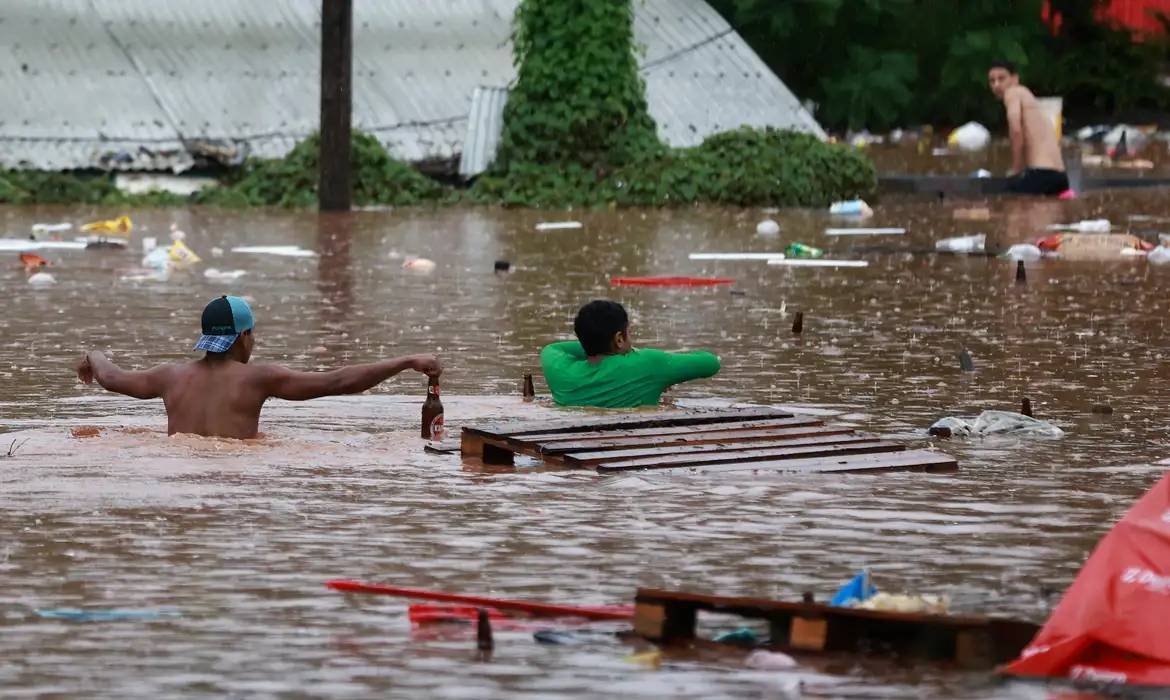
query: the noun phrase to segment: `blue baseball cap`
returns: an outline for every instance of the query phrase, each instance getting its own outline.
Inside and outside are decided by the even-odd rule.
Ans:
[[[194,349],[215,353],[227,352],[242,333],[254,327],[254,318],[251,310],[245,299],[235,296],[222,296],[207,304],[202,314],[202,335]]]

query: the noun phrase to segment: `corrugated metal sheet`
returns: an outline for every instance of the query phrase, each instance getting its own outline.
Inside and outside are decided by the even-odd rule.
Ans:
[[[191,141],[214,142],[265,157],[281,156],[318,125],[319,0],[160,2],[156,0],[5,0],[0,11],[0,91],[7,99],[0,116],[0,166],[51,169],[99,167],[182,170],[192,165]],[[411,161],[452,158],[462,152],[477,87],[506,87],[514,77],[509,39],[516,0],[380,0],[354,3],[354,126],[375,133],[395,156]],[[791,94],[703,0],[636,0],[636,38],[646,47],[643,63],[650,109],[665,140],[674,145],[693,145],[712,132],[742,124],[788,126],[823,133]],[[493,154],[503,93],[489,89],[471,130],[477,163]]]
[[[494,159],[503,127],[503,115],[508,95],[508,88],[478,87],[474,90],[458,172],[463,178],[469,178],[484,172]]]

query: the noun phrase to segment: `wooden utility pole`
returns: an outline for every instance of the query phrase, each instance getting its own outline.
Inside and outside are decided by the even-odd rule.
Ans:
[[[319,181],[318,186],[320,211],[346,211],[350,209],[352,196],[350,154],[352,97],[351,88],[352,60],[352,0],[322,0]]]

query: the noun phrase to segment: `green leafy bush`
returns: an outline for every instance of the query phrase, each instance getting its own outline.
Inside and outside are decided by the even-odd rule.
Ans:
[[[196,202],[232,207],[248,206],[312,207],[316,206],[320,140],[318,134],[313,134],[300,143],[283,158],[270,160],[250,159],[241,169],[230,176],[221,187],[204,190],[194,196]],[[353,182],[353,200],[357,205],[384,204],[400,206],[413,205],[442,198],[448,194],[443,186],[390,156],[374,136],[354,131],[351,143],[351,162]]]
[[[30,170],[0,170],[0,203],[13,204],[74,204],[160,206],[176,205],[185,202],[185,198],[166,193],[152,193],[132,195],[119,191],[114,184],[114,176],[108,173],[66,172],[54,172]]]
[[[867,194],[875,188],[874,169],[866,158],[847,149],[825,144],[811,136],[775,130],[742,129],[715,135],[696,148],[670,149],[660,142],[647,109],[634,51],[630,0],[522,0],[516,12],[515,51],[518,79],[506,105],[501,145],[494,165],[478,179],[469,194],[471,201],[533,207],[613,205],[620,206],[667,206],[702,202],[734,205],[819,206],[840,198]]]

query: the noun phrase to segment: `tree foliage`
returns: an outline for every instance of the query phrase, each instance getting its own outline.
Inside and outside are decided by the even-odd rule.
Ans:
[[[1000,120],[1002,110],[989,96],[986,86],[987,65],[993,59],[1007,59],[1019,64],[1024,81],[1038,93],[1064,95],[1067,113],[1093,115],[1097,118],[1129,111],[1170,107],[1170,95],[1156,80],[1168,57],[1166,41],[1132,42],[1129,32],[1101,23],[1097,19],[1104,0],[1052,0],[1051,9],[1063,18],[1056,32],[1042,20],[1042,0],[712,0],[715,6],[796,93],[819,104],[818,119],[829,127],[881,129],[917,123],[956,123],[970,119]]]

